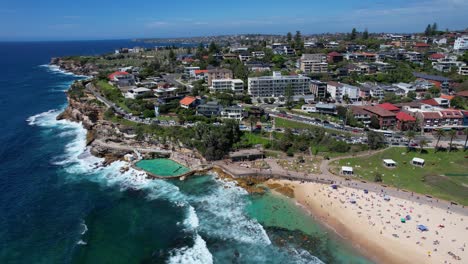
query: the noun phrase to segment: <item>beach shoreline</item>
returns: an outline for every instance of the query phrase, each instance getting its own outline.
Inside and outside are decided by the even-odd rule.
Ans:
[[[363,214],[364,210],[358,209],[361,205],[354,205],[346,201],[342,203],[336,199],[344,199],[345,195],[340,196],[340,192],[354,192],[357,198],[357,190],[345,186],[335,191],[328,185],[317,183],[302,183],[297,181],[279,180],[269,180],[268,183],[272,184],[289,185],[294,191],[294,200],[298,206],[302,207],[308,214],[344,240],[366,257],[377,263],[460,263],[468,257],[464,247],[468,241],[452,241],[456,238],[468,237],[468,228],[463,222],[464,216],[425,205],[419,204],[410,204],[414,211],[420,211],[426,213],[427,217],[434,218],[441,217],[451,224],[446,224],[444,229],[437,229],[433,222],[425,223],[429,228],[428,232],[420,233],[416,229],[416,221],[425,222],[426,218],[418,220],[416,216],[405,224],[400,223],[399,216],[391,218],[390,214],[386,215],[383,220],[394,222],[382,225],[376,218],[383,210],[393,203],[394,210],[402,208],[395,205],[401,203],[411,203],[413,202],[391,197],[392,201],[379,207],[377,206]],[[446,253],[451,252],[462,259],[458,261]],[[370,192],[364,195],[378,197],[376,193]],[[402,226],[393,231],[385,227]],[[374,226],[366,224],[370,221],[374,222]],[[365,219],[364,214],[368,214],[371,218]],[[437,245],[433,245],[433,241],[438,241]],[[357,199],[360,204],[362,199]],[[279,196],[283,194],[276,192]],[[467,233],[463,237],[462,233]],[[435,247],[439,250],[434,251]],[[392,235],[396,234],[398,238]]]

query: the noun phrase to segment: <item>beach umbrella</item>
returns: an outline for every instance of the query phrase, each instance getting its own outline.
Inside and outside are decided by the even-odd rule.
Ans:
[[[366,188],[364,191],[365,194],[368,194],[368,190]]]
[[[401,218],[401,222],[403,223],[406,223],[406,218]]]
[[[387,195],[385,195],[384,198],[385,201],[390,201],[390,197]]]
[[[332,186],[333,189],[338,189],[338,185],[334,184]]]
[[[406,218],[406,220],[411,220],[411,216],[409,215],[407,215]]]

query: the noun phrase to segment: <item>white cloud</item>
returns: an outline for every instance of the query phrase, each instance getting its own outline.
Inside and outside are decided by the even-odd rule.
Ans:
[[[153,21],[148,23],[145,25],[149,28],[159,28],[166,27],[170,25],[170,23],[163,21]]]

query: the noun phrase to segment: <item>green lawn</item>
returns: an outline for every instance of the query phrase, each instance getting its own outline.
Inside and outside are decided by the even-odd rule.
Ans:
[[[382,152],[366,158],[355,158],[345,159],[334,162],[335,167],[333,171],[338,172],[342,166],[353,166],[355,175],[369,181],[373,181],[376,173],[382,173],[383,183],[404,189],[424,194],[429,194],[443,199],[456,201],[468,206],[468,157],[468,153],[461,151],[456,151],[451,153],[445,152],[434,153],[434,150],[430,149],[427,153],[411,152],[407,153],[406,148],[391,148]],[[411,161],[415,156],[424,159],[426,164],[423,168],[411,165]],[[383,159],[392,159],[397,163],[397,167],[393,169],[386,168],[383,164]]]
[[[320,127],[318,126],[295,121],[283,118],[276,117],[275,120],[275,126],[278,127],[282,128],[299,129],[316,129]],[[322,128],[326,131],[330,133],[338,134],[346,136],[350,136],[351,134],[352,133],[332,129],[326,128]]]
[[[248,132],[244,132],[242,136],[241,141],[248,143],[248,144],[253,146],[259,144],[263,145],[264,146],[270,142],[271,141],[267,138],[261,136],[263,135]]]
[[[101,80],[97,82],[97,86],[101,91],[102,93],[106,98],[114,103],[123,109],[127,112],[135,114],[140,114],[135,112],[128,108],[128,107],[124,102],[124,98],[119,89],[111,85],[107,82],[103,80]]]

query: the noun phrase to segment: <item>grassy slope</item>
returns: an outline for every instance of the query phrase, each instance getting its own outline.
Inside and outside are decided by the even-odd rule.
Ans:
[[[381,173],[383,176],[383,183],[416,192],[426,194],[430,194],[437,197],[448,200],[453,200],[468,205],[468,159],[464,157],[468,154],[461,151],[449,153],[445,152],[434,153],[434,150],[428,150],[428,153],[411,152],[407,153],[405,148],[392,148],[368,158],[358,158],[344,159],[334,163],[340,166],[335,169],[338,170],[342,166],[354,166],[355,174],[369,181],[373,181],[376,173]],[[422,168],[411,165],[411,161],[413,157],[417,157],[425,159],[426,165]],[[382,159],[392,159],[397,162],[397,168],[393,169],[384,168]],[[460,176],[444,176],[457,173]]]

